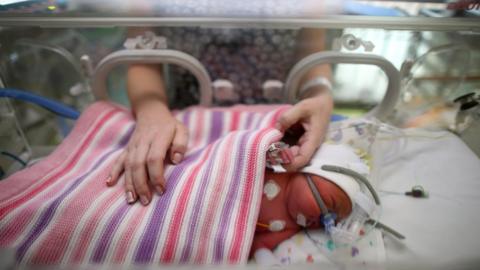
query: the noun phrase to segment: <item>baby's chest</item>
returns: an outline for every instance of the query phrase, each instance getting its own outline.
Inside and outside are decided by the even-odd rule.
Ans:
[[[270,181],[266,181],[263,194],[261,203],[259,216],[257,224],[257,231],[282,231],[286,229],[293,229],[299,226],[294,222],[290,216],[287,208],[285,192],[277,183],[273,183]],[[276,184],[276,187],[270,186]]]

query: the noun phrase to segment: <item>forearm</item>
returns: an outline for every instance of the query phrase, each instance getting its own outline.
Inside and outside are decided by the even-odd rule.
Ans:
[[[167,98],[161,73],[161,69],[159,65],[144,65],[140,64],[129,66],[127,76],[127,87],[128,95],[131,105],[132,110],[137,118],[141,115],[151,114],[153,111],[158,112],[169,112]]]
[[[305,57],[311,54],[318,52],[324,51],[326,48],[326,31],[323,29],[305,28],[300,30],[299,37],[299,44],[296,55],[298,60],[300,60]],[[306,75],[304,79],[310,79],[320,75],[331,78],[331,70],[329,65],[318,65],[311,69]]]
[[[136,119],[136,125],[127,145],[113,165],[110,175],[107,179],[107,185],[112,186],[118,182],[121,175],[125,176],[123,182],[128,203],[133,204],[138,200],[144,205],[148,205],[152,199],[152,188],[161,196],[167,189],[164,173],[164,163],[169,161],[174,164],[181,162],[186,151],[188,140],[188,131],[181,122],[174,118],[169,109],[160,65],[135,64],[128,67],[127,76],[127,91],[133,113]]]
[[[300,41],[297,53],[297,58],[299,60],[313,53],[324,51],[326,48],[326,34],[324,29],[305,28],[300,31],[299,38]],[[330,65],[326,64],[322,65],[318,65],[310,69],[300,82],[300,88],[310,81],[320,78],[324,78],[324,79],[328,85],[331,80],[332,74]],[[308,91],[303,92],[299,98],[303,99],[319,95],[326,96],[326,101],[332,101],[328,86],[324,85],[317,85],[314,87],[309,87]]]

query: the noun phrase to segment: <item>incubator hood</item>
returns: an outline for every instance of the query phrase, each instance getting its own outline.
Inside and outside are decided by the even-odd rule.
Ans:
[[[150,63],[164,63],[164,74],[170,101],[177,100],[180,107],[198,104],[206,105],[215,104],[282,102],[292,103],[299,99],[296,92],[302,82],[299,75],[307,73],[311,67],[331,63],[332,83],[337,112],[349,115],[359,115],[369,112],[400,126],[423,125],[470,132],[470,127],[476,130],[477,122],[474,113],[460,128],[456,116],[455,98],[478,91],[479,9],[479,1],[313,1],[254,1],[250,2],[201,0],[197,1],[56,1],[52,0],[32,1],[5,0],[0,2],[1,77],[6,87],[24,89],[67,104],[80,111],[95,99],[111,98],[120,103],[127,103],[123,71],[128,64],[143,62]],[[28,113],[32,108],[19,103],[17,117],[26,130],[32,122],[45,120],[40,126],[49,125],[55,117],[38,110]],[[51,141],[59,141],[67,132],[70,124],[64,123],[45,135]],[[222,87],[225,83],[235,89],[224,101],[218,102]],[[478,142],[471,142],[472,136],[468,135],[468,145],[478,153]],[[192,89],[180,93],[174,89],[191,87]],[[193,75],[186,79],[185,72]]]
[[[225,107],[235,104],[294,104],[301,100],[307,84],[330,88],[335,104],[334,115],[340,119],[375,118],[376,128],[392,127],[403,130],[420,130],[450,134],[461,142],[459,149],[478,159],[480,150],[480,0],[383,1],[359,0],[326,1],[312,0],[291,1],[285,0],[246,1],[226,0],[118,1],[70,0],[0,0],[0,181],[23,169],[34,165],[52,152],[70,133],[79,114],[96,101],[107,100],[129,107],[126,76],[129,64],[157,64],[163,77],[171,109],[180,110],[192,106]],[[325,76],[306,83],[304,76],[315,68],[323,69]],[[465,250],[446,264],[462,263],[461,257],[479,264],[478,258],[467,257],[472,253]],[[385,263],[387,269],[407,268],[416,264],[397,260]],[[429,257],[418,262],[426,268],[439,268],[439,263],[428,264]],[[309,264],[284,266],[294,269],[319,267]],[[335,265],[326,264],[321,267],[336,269]],[[395,132],[396,138],[406,135]]]

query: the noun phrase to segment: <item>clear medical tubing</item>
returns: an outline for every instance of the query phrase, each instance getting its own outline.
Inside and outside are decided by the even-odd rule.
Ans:
[[[406,238],[406,237],[397,231],[380,222],[376,220],[370,219],[369,220],[368,218],[367,223],[372,224],[377,228],[379,228],[387,232],[388,232],[397,238],[402,240]]]
[[[114,52],[102,59],[95,69],[92,81],[92,88],[96,99],[107,99],[108,97],[106,85],[107,77],[110,71],[115,67],[121,64],[156,64],[163,63],[179,65],[192,73],[198,81],[200,88],[200,105],[207,106],[211,106],[212,94],[211,80],[208,73],[202,64],[192,56],[182,52],[174,50],[162,49],[127,49]]]
[[[332,237],[335,242],[345,244],[353,243],[357,238],[361,229],[362,229],[364,224],[374,212],[375,206],[372,201],[360,192],[355,195],[353,199],[355,202],[351,214],[344,220],[338,223],[336,227],[332,231]]]
[[[285,84],[284,97],[286,102],[291,103],[297,102],[298,98],[298,91],[301,78],[312,68],[317,65],[335,63],[358,64],[365,64],[377,66],[384,71],[388,79],[387,89],[385,95],[380,104],[367,113],[367,116],[373,116],[381,120],[385,119],[394,109],[394,108],[399,96],[400,84],[400,75],[398,70],[393,65],[393,64],[383,57],[376,55],[356,53],[346,53],[331,51],[325,51],[308,55],[298,62],[290,71]]]
[[[358,233],[358,224],[362,224],[366,222],[371,224],[375,227],[382,229],[390,233],[394,236],[400,239],[406,239],[403,235],[393,229],[378,221],[370,218],[369,217],[374,211],[372,202],[371,204],[368,198],[364,195],[357,194],[354,199],[355,204],[351,214],[346,221],[339,223],[337,227],[334,228],[332,233],[335,235],[336,240],[345,243],[351,242]],[[380,206],[380,200],[378,195],[368,180],[362,175],[350,169],[338,166],[328,165],[323,165],[322,169],[326,171],[341,173],[350,176],[364,184],[370,192],[376,204]]]

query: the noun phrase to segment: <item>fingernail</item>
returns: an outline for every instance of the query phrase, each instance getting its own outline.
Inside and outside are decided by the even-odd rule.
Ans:
[[[126,195],[127,197],[127,203],[129,203],[130,204],[135,202],[135,199],[133,193],[130,191],[128,191]]]
[[[174,164],[178,164],[182,159],[183,155],[179,153],[175,153],[173,157],[173,160],[172,160]]]
[[[111,183],[112,177],[111,178],[110,174],[106,180],[106,183],[109,184]]]
[[[157,192],[159,195],[163,195],[164,191],[163,187],[161,185],[157,185],[156,187],[155,185],[155,188]]]
[[[291,159],[290,158],[286,152],[287,151],[282,151],[281,153],[281,157],[283,164],[287,164],[291,163]]]
[[[140,202],[144,205],[148,205],[149,201],[147,197],[145,195],[141,195],[140,198]]]
[[[286,157],[287,155],[288,161],[290,164],[293,160],[294,159],[292,151],[290,148],[284,150]]]

